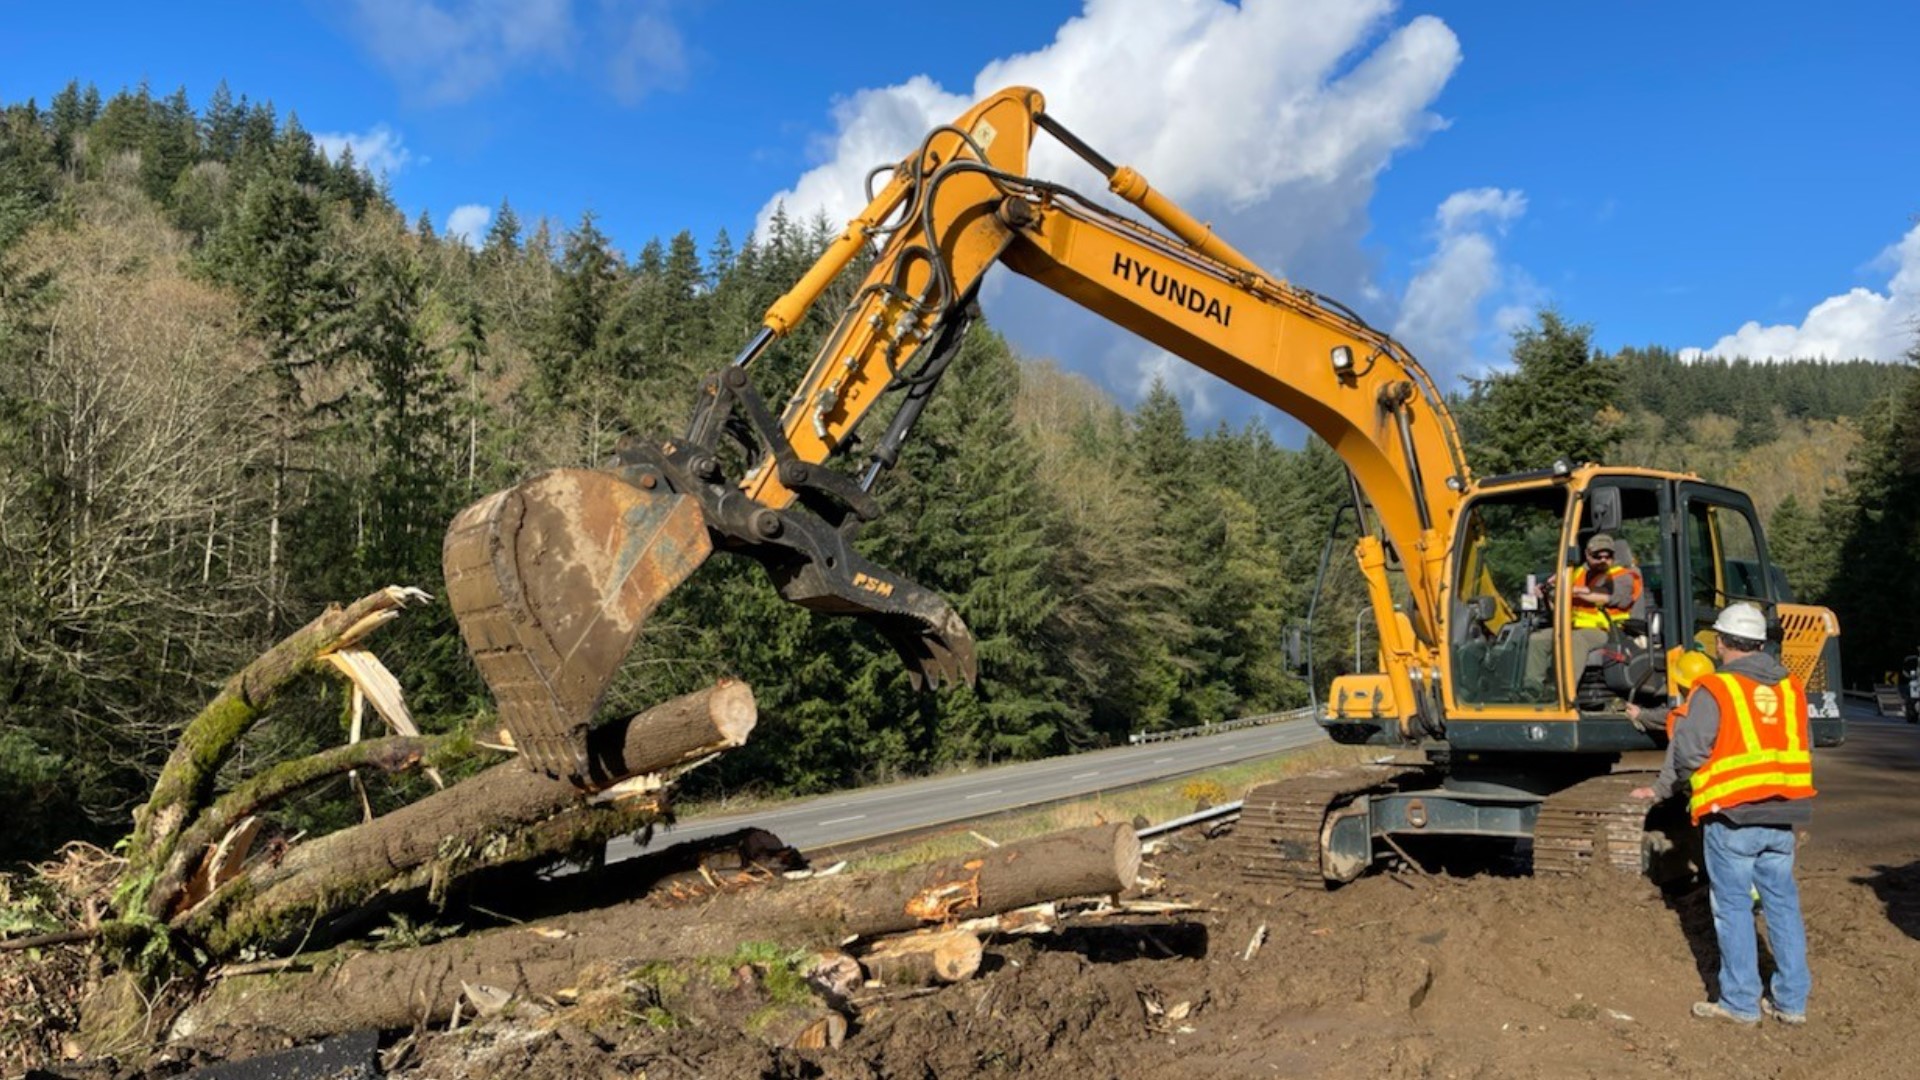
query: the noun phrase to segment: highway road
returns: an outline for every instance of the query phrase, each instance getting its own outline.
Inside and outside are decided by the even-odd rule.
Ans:
[[[1000,811],[1091,794],[1323,743],[1327,736],[1314,722],[1302,719],[1181,740],[1113,748],[1046,760],[977,769],[964,773],[802,799],[740,813],[684,818],[676,826],[658,831],[645,848],[626,838],[609,843],[607,858],[611,862],[678,843],[754,826],[769,830],[789,845],[811,853],[830,851],[834,846],[971,819]]]
[[[898,833],[939,826],[1030,805],[1083,796],[1322,743],[1326,735],[1310,720],[1296,720],[1190,739],[1124,747],[1038,761],[978,769],[964,773],[790,801],[740,813],[684,818],[677,826],[659,831],[645,848],[627,837],[608,844],[608,861],[617,861],[646,851],[755,826],[769,830],[790,845],[814,853]],[[1864,703],[1848,700],[1845,706],[1850,723],[1901,725],[1901,721],[1880,721]]]

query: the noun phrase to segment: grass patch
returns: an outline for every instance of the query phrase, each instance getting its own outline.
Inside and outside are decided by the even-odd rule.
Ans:
[[[1018,810],[945,828],[940,833],[903,846],[873,850],[850,860],[850,871],[883,872],[979,852],[981,845],[974,832],[1003,843],[1072,828],[1144,818],[1150,822],[1166,821],[1194,812],[1200,798],[1215,804],[1237,800],[1253,786],[1321,769],[1373,761],[1382,755],[1382,748],[1324,744],[1162,781],[1029,810]]]

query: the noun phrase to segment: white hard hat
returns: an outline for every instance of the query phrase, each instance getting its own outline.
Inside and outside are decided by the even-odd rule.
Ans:
[[[1713,625],[1713,631],[1756,642],[1763,642],[1768,638],[1766,617],[1756,605],[1742,602],[1729,605],[1720,612]]]

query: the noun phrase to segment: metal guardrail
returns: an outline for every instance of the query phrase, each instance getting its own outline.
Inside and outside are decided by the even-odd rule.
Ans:
[[[1177,818],[1150,825],[1135,831],[1138,838],[1145,839],[1190,826],[1239,814],[1243,807],[1243,800],[1236,800]]]
[[[1313,718],[1316,711],[1311,705],[1286,711],[1250,716],[1227,721],[1209,723],[1164,731],[1134,733],[1129,735],[1129,744],[1135,745],[1211,735],[1274,723]]]

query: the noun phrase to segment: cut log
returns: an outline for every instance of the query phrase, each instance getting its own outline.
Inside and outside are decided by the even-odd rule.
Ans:
[[[843,1001],[860,989],[866,978],[860,962],[850,955],[836,950],[819,951],[801,967],[809,984],[830,1001]]]
[[[979,937],[967,931],[951,930],[898,936],[883,939],[859,959],[868,978],[891,987],[919,987],[958,982],[971,978],[979,969],[985,954]]]
[[[723,750],[743,745],[757,722],[757,706],[750,687],[735,680],[723,680],[712,687],[664,702],[626,719],[605,724],[590,733],[588,741],[589,772],[596,785],[610,785],[634,776],[660,772]]]
[[[367,824],[333,833],[292,849],[275,865],[257,866],[185,918],[184,927],[204,939],[217,957],[251,944],[271,944],[354,904],[428,885],[443,889],[453,878],[482,869],[587,850],[659,819],[658,800],[638,799],[589,804],[580,790],[509,761]],[[593,731],[589,744],[598,775],[614,778],[633,772],[661,772],[744,742],[758,718],[751,690],[743,682],[726,681]]]
[[[1130,827],[1112,824],[1014,842],[979,857],[860,879],[838,877],[790,882],[696,906],[660,908],[644,900],[533,925],[488,932],[400,952],[351,954],[316,961],[314,973],[225,978],[202,1003],[183,1013],[177,1034],[225,1024],[274,1028],[301,1039],[355,1027],[391,1028],[447,1018],[464,982],[497,985],[517,994],[551,996],[591,979],[642,965],[730,955],[745,941],[774,941],[787,948],[830,947],[849,934],[890,934],[965,914],[987,915],[1049,899],[1119,892],[1132,883],[1139,865],[1139,844]]]
[[[1140,842],[1131,827],[1115,824],[1060,832],[1009,844],[965,859],[944,861],[911,871],[848,881],[834,889],[838,894],[831,903],[849,933],[871,937],[1005,911],[1063,897],[1119,893],[1134,884],[1141,859]]]

